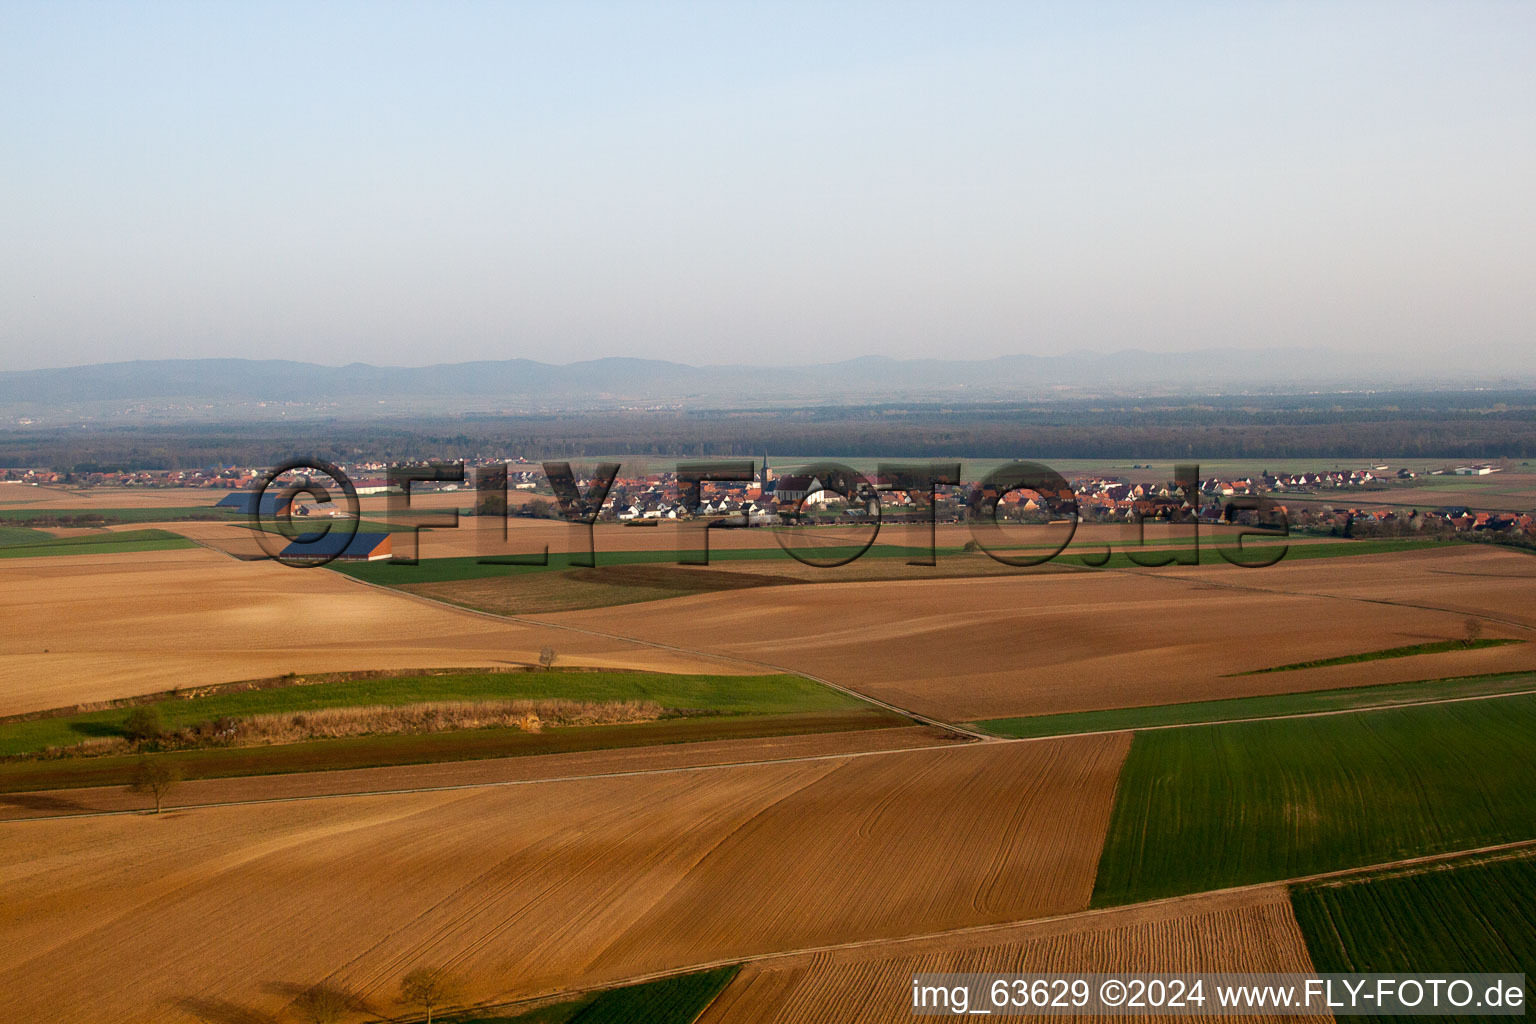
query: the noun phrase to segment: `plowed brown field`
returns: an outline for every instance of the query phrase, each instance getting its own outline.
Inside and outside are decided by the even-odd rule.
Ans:
[[[1536,639],[1536,561],[1536,557],[1518,550],[1487,545],[1463,545],[1353,560],[1348,572],[1337,571],[1329,561],[1282,563],[1237,582],[1281,593],[1323,594],[1363,600],[1387,602],[1392,605],[1434,607],[1464,620],[1468,615],[1487,616],[1532,628],[1510,630],[1507,635]],[[1527,650],[1527,666],[1536,667],[1536,655]]]
[[[8,485],[0,488],[0,508],[25,509],[29,507],[83,511],[96,509],[131,508],[175,508],[214,505],[230,491],[202,488],[159,488],[151,489],[108,487],[81,489],[62,487]]]
[[[275,775],[187,780],[177,785],[163,801],[166,809],[211,804],[487,785],[783,760],[800,759],[963,743],[955,733],[923,726],[689,742],[662,745],[373,768],[332,770]],[[116,786],[0,794],[0,819],[140,811],[149,806],[147,798]]]
[[[291,569],[271,562],[241,562],[205,549],[6,560],[0,571],[0,715],[198,685],[300,672],[534,663],[543,644],[555,646],[562,664],[716,673],[736,671],[727,663],[561,631],[496,620],[362,586],[328,571]]]
[[[1242,676],[1250,670],[1464,636],[1466,614],[1477,610],[1536,624],[1531,579],[1491,574],[1530,572],[1526,556],[1457,548],[1449,551],[1317,559],[1252,571],[1223,566],[1194,569],[771,587],[655,603],[539,616],[544,620],[736,656],[819,675],[915,711],[951,721],[1223,698],[1531,668],[1536,662],[1536,645],[1524,644],[1347,665],[1336,668]],[[1485,621],[1483,635],[1536,638],[1517,625]]]
[[[1313,968],[1284,886],[1271,889],[1197,897],[1177,902],[931,939],[889,943],[765,961],[747,966],[701,1018],[699,1024],[876,1024],[912,1021],[911,975],[921,972],[1153,972],[1311,972]],[[1293,1018],[1248,1017],[1261,1020]]]
[[[547,545],[551,551],[588,551],[588,529],[556,520],[513,518],[506,521],[504,541],[502,521],[481,517],[461,517],[458,527],[422,533],[420,556],[424,558],[479,556],[538,552]],[[708,537],[710,551],[780,548],[779,535],[790,547],[812,551],[819,546],[863,546],[869,539],[868,526],[822,526],[790,530],[709,528]],[[630,526],[606,521],[592,527],[593,543],[599,553],[652,550],[697,550],[702,542],[699,522],[661,521],[655,526]],[[1133,539],[1134,531],[1121,525],[1085,523],[1078,528],[1067,551],[1092,553],[1107,543],[1119,551]],[[1065,539],[1065,527],[1012,525],[996,543],[1051,549]],[[930,535],[927,528],[888,522],[877,531],[877,545],[927,547]],[[975,536],[967,525],[945,523],[935,527],[932,544],[940,549],[958,549]],[[1187,544],[1186,529],[1148,524],[1144,543],[1149,547]],[[785,553],[781,559],[765,563],[767,567],[800,565]],[[365,498],[364,517],[380,517],[382,506],[370,512]],[[1202,529],[1202,543],[1211,543],[1212,527]],[[424,511],[442,507],[440,503],[428,501],[419,505]],[[838,578],[835,570],[819,570],[826,580]],[[1311,538],[1296,538],[1297,545],[1317,542]],[[741,568],[739,561],[720,567]]]
[[[400,976],[419,964],[446,964],[468,977],[472,1000],[515,998],[721,958],[1069,912],[1086,905],[1126,737],[1098,737],[1029,744],[1001,744],[462,791],[328,799],[134,816],[10,822],[0,826],[0,986],[13,1019],[42,1022],[263,1021],[276,1018],[303,988],[324,980],[348,989],[385,1013]]]

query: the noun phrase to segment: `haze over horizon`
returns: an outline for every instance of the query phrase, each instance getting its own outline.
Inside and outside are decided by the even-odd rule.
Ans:
[[[372,5],[17,4],[0,11],[0,175],[10,201],[0,208],[0,370],[16,370],[140,359],[237,357],[400,367],[522,357],[556,364],[629,355],[699,365],[827,363],[865,355],[976,360],[1006,355],[1329,347],[1437,370],[1536,373],[1530,269],[1536,265],[1536,7],[1512,4],[1101,5],[850,4]]]

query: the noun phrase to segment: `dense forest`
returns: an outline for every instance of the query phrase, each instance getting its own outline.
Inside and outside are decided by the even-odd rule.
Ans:
[[[851,457],[938,456],[1041,459],[1316,458],[1527,458],[1536,456],[1536,391],[1477,391],[1206,398],[1188,401],[1058,402],[1023,404],[822,406],[765,410],[624,411],[366,420],[319,420],[295,423],[111,427],[92,425],[0,430],[0,465],[49,467],[65,471],[156,469],[226,464],[262,465],[299,453],[340,461],[525,457],[530,459],[614,455],[672,457],[836,454]]]

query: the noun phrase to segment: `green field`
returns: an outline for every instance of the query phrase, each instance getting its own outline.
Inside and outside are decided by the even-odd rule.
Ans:
[[[1536,979],[1536,858],[1530,854],[1498,860],[1471,860],[1296,888],[1292,894],[1293,907],[1318,972],[1408,973],[1413,972],[1523,973],[1527,976],[1526,1001],[1529,1005]],[[1445,1016],[1419,1019],[1454,1021],[1510,1019],[1506,1017]]]
[[[156,703],[165,729],[173,730],[224,717],[238,718],[271,713],[312,711],[327,708],[410,704],[429,702],[558,698],[591,702],[649,700],[671,711],[742,715],[763,715],[845,710],[868,707],[855,698],[794,675],[738,676],[684,675],[638,672],[556,670],[533,672],[464,672],[397,676],[275,686],[187,698],[169,695]],[[127,708],[0,722],[0,756],[27,754],[78,743],[91,737],[120,736]]]
[[[1532,737],[1536,735],[1536,695],[1511,697],[1319,717],[1198,726],[1138,733],[1122,770],[1108,836],[1099,862],[1093,904],[1103,906],[1286,878],[1536,837],[1536,758],[1532,758]]]
[[[1219,700],[976,721],[968,724],[995,735],[1013,738],[1031,738],[1094,732],[1129,730],[1389,707],[1393,705],[1521,692],[1536,689],[1536,672],[1493,674]]]
[[[1501,646],[1524,642],[1516,639],[1492,638],[1462,640],[1447,640],[1409,645],[1324,659],[1288,664],[1234,674],[1238,676],[1264,674],[1343,665],[1437,653]]]
[[[44,531],[25,527],[5,526],[0,526],[0,548],[54,542],[59,539]]]
[[[64,538],[44,534],[42,539],[23,539],[0,546],[0,558],[51,557],[73,555],[170,550],[196,547],[195,543],[176,534],[161,530],[149,529],[112,533],[80,535]]]
[[[729,983],[739,970],[735,965],[626,987],[607,990],[586,998],[545,1007],[511,1016],[455,1016],[443,1018],[444,1024],[692,1024]]]

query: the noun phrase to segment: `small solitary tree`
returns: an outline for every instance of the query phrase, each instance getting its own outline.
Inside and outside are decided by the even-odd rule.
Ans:
[[[400,1001],[408,1005],[422,1008],[426,1014],[426,1024],[431,1024],[434,1010],[457,998],[463,987],[460,979],[441,968],[422,967],[411,970],[402,980],[400,990]]]
[[[552,647],[546,646],[541,649],[538,657],[538,661],[541,667],[545,670],[550,669],[555,662],[557,657],[555,650]]]
[[[152,796],[156,815],[160,813],[163,799],[181,778],[181,773],[177,767],[158,758],[141,757],[134,769],[128,789],[131,793]]]
[[[1465,638],[1463,643],[1467,646],[1473,646],[1482,635],[1483,631],[1483,624],[1481,620],[1473,617],[1468,617],[1464,623]]]
[[[130,740],[138,742],[155,740],[161,737],[164,731],[158,707],[151,705],[141,705],[132,709],[124,721],[123,730],[125,736]]]
[[[350,1001],[346,994],[335,988],[324,985],[318,985],[302,994],[296,1002],[295,1008],[301,1019],[312,1024],[335,1024],[342,1019],[349,1007]]]

